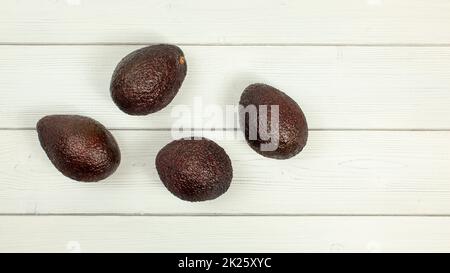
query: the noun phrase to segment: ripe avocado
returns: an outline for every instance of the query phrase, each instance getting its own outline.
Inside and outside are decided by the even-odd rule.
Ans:
[[[187,70],[187,66],[184,54],[180,48],[174,45],[160,44],[139,49],[131,53],[121,60],[114,71],[111,82],[110,89],[112,99],[121,110],[131,115],[145,115],[156,112],[164,108],[173,100],[182,84],[186,75]]]
[[[225,193],[228,189],[232,180],[233,174],[231,161],[224,149],[214,142],[205,138],[199,139],[182,139],[171,142],[161,149],[157,155],[156,160],[156,168],[160,178],[163,183],[169,191],[180,199],[193,202],[211,200],[216,198]]]
[[[258,153],[266,157],[277,159],[287,159],[299,154],[307,143],[308,135],[308,125],[304,114],[298,104],[286,94],[279,90],[269,85],[259,83],[248,86],[243,92],[240,99],[240,123],[245,135],[246,140],[250,147]],[[251,120],[248,110],[252,107],[257,110],[256,115]],[[276,116],[273,106],[278,106],[278,118]],[[263,111],[261,115],[262,106],[266,106],[267,114]],[[251,133],[251,128],[257,135]],[[265,133],[263,138],[261,130]],[[264,148],[266,147],[272,147],[272,149]],[[278,124],[274,123],[278,119]],[[277,144],[271,146],[267,144]]]
[[[98,122],[88,117],[72,115],[52,115],[42,118],[37,124],[37,130],[40,143],[53,165],[64,175],[74,180],[86,182],[96,182],[104,179],[111,175],[118,168],[121,158],[120,150],[112,134],[102,125]]]

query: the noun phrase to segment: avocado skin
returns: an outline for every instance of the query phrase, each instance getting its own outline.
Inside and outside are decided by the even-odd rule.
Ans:
[[[178,46],[163,44],[159,44],[139,49],[131,53],[121,60],[117,66],[113,74],[110,87],[111,96],[116,105],[124,112],[131,115],[145,115],[156,112],[164,108],[173,100],[182,84],[187,72],[187,65],[182,51]]]
[[[121,156],[119,148],[112,134],[102,125],[98,122],[90,118],[81,116],[71,115],[52,115],[42,118],[37,124],[37,128],[40,144],[55,167],[64,175],[74,180],[86,182],[96,182],[104,179],[111,175],[118,167],[121,160]]]
[[[304,114],[298,104],[290,97],[281,91],[269,85],[258,83],[248,86],[243,92],[240,99],[240,105],[246,107],[249,105],[255,105],[259,112],[260,105],[279,105],[279,145],[277,149],[273,151],[261,151],[260,144],[271,142],[262,140],[258,132],[256,140],[249,140],[249,122],[248,117],[244,117],[241,108],[240,119],[241,127],[244,132],[246,140],[250,147],[258,153],[265,157],[277,159],[288,159],[300,153],[306,145],[308,137],[308,125]],[[266,127],[270,128],[271,119],[270,118],[270,106],[267,110],[269,116]],[[259,113],[258,120],[259,122]]]
[[[214,142],[206,138],[196,139],[184,139],[176,140],[168,144],[159,151],[155,161],[157,171],[162,182],[169,191],[180,199],[193,202],[211,200],[216,198],[225,193],[228,189],[232,180],[233,174],[231,161],[224,149]]]

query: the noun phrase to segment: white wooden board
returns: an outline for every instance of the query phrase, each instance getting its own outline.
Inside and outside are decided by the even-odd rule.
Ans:
[[[39,216],[5,217],[0,221],[0,252],[12,251],[19,252],[188,252],[397,252],[448,252],[450,248],[448,242],[450,238],[450,219],[446,217],[141,217],[59,217]]]
[[[0,42],[5,43],[150,43],[161,42],[199,44],[267,44],[316,43],[401,44],[450,44],[450,2],[446,0],[347,0],[343,1],[327,0],[304,1],[290,0],[272,0],[268,1],[250,0],[243,1],[239,0],[218,1],[204,0],[185,1],[181,0],[137,0],[131,1],[107,0],[3,0],[0,12]]]
[[[450,129],[450,48],[328,47],[221,47],[183,46],[188,63],[188,75],[179,93],[170,105],[158,113],[144,117],[127,116],[115,106],[109,94],[109,85],[112,72],[122,57],[138,47],[134,46],[0,46],[0,128],[34,128],[38,119],[47,114],[76,113],[94,117],[110,128],[170,128],[179,118],[180,105],[186,105],[192,118],[183,120],[184,127],[204,128],[211,122],[217,128],[232,128],[236,127],[233,119],[216,118],[213,122],[204,107],[213,105],[225,112],[225,105],[237,105],[243,89],[253,82],[266,82],[283,90],[298,102],[306,114],[310,127],[314,129]],[[196,118],[200,118],[200,124],[195,123]]]
[[[171,140],[171,133],[161,131],[113,131],[122,150],[123,156],[122,163],[117,172],[103,183],[87,184],[76,182],[64,177],[53,167],[40,147],[35,131],[0,131],[0,214],[69,214],[73,213],[116,214],[317,214],[394,214],[423,215],[450,214],[450,132],[311,132],[307,148],[299,155],[291,160],[281,161],[263,158],[250,149],[245,142],[228,137],[224,140],[221,132],[205,133],[206,137],[214,139],[226,150],[232,160],[234,171],[234,178],[230,190],[220,198],[209,202],[191,203],[182,201],[172,196],[160,182],[154,164],[156,153]]]
[[[450,0],[320,0],[312,1],[278,0],[259,1],[163,0],[2,0],[0,9],[0,252],[51,252],[177,252],[418,251],[450,252]],[[217,118],[193,111],[180,122],[177,112],[183,104],[192,110],[214,105],[225,111],[225,105],[237,105],[242,90],[253,82],[265,82],[283,90],[298,102],[306,114],[311,131],[308,146],[299,156],[287,161],[270,160],[257,155],[239,136],[234,120]],[[154,158],[159,149],[172,140],[170,129],[174,123],[189,128],[217,128],[230,130],[204,133],[225,148],[233,161],[234,179],[229,191],[217,200],[201,203],[188,203],[173,197],[160,182],[154,166]],[[122,163],[117,172],[103,183],[83,184],[66,179],[53,167],[40,147],[34,127],[41,116],[60,113],[89,115],[113,130],[122,150]],[[110,77],[119,60],[134,49],[157,43],[173,43],[182,46],[188,62],[188,75],[176,99],[164,110],[146,117],[132,117],[121,112],[113,103],[109,94]]]

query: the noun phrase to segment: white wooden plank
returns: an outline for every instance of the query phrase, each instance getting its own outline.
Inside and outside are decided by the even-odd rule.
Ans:
[[[0,12],[0,42],[7,43],[152,43],[156,42],[191,43],[274,43],[278,44],[303,43],[450,43],[450,16],[450,3],[446,0],[398,0],[394,1],[374,0],[347,0],[343,1],[325,0],[308,1],[282,0],[259,1],[255,0],[242,1],[238,0],[221,1],[199,0],[190,1],[172,0],[138,0],[132,1],[88,0],[3,0]]]
[[[209,47],[183,46],[188,62],[188,75],[182,88],[173,102],[164,110],[146,117],[132,117],[121,112],[113,103],[109,94],[109,85],[112,72],[121,58],[138,47],[128,46],[2,46],[0,52],[0,128],[31,128],[44,115],[58,113],[74,113],[92,116],[111,128],[170,128],[177,118],[175,110],[184,104],[201,112],[191,112],[193,118],[182,121],[185,127],[205,127],[211,120],[210,116],[200,114],[207,109],[195,105],[199,101],[204,107],[217,105],[224,112],[226,105],[237,105],[242,91],[249,83],[266,82],[283,90],[295,99],[302,107],[307,116],[310,128],[317,129],[410,129],[449,129],[450,115],[450,48],[328,47]],[[235,128],[233,120],[220,118],[212,122],[217,128]],[[204,122],[199,125],[194,124],[194,117]]]
[[[442,217],[141,217],[101,217],[73,216],[69,217],[43,216],[26,216],[22,217],[2,216],[0,220],[0,252],[446,252],[450,251],[450,218]]]
[[[113,131],[122,150],[122,163],[117,172],[103,183],[89,184],[74,182],[63,176],[53,167],[40,147],[35,131],[0,131],[0,213],[41,214],[64,214],[75,213],[112,214],[116,213],[131,214],[338,214],[406,214],[410,215],[439,214],[450,214],[450,132],[312,132],[306,150],[292,160],[280,161],[263,158],[251,150],[244,141],[221,136],[221,132],[205,133],[207,137],[214,139],[226,150],[233,162],[234,177],[230,190],[224,195],[214,201],[197,203],[184,202],[172,196],[161,183],[154,167],[155,154],[167,143],[171,141],[171,133],[162,131]]]

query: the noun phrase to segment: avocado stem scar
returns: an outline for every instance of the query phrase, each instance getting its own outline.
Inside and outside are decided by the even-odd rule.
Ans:
[[[184,56],[180,56],[179,58],[179,62],[182,66],[185,62],[185,60]]]

